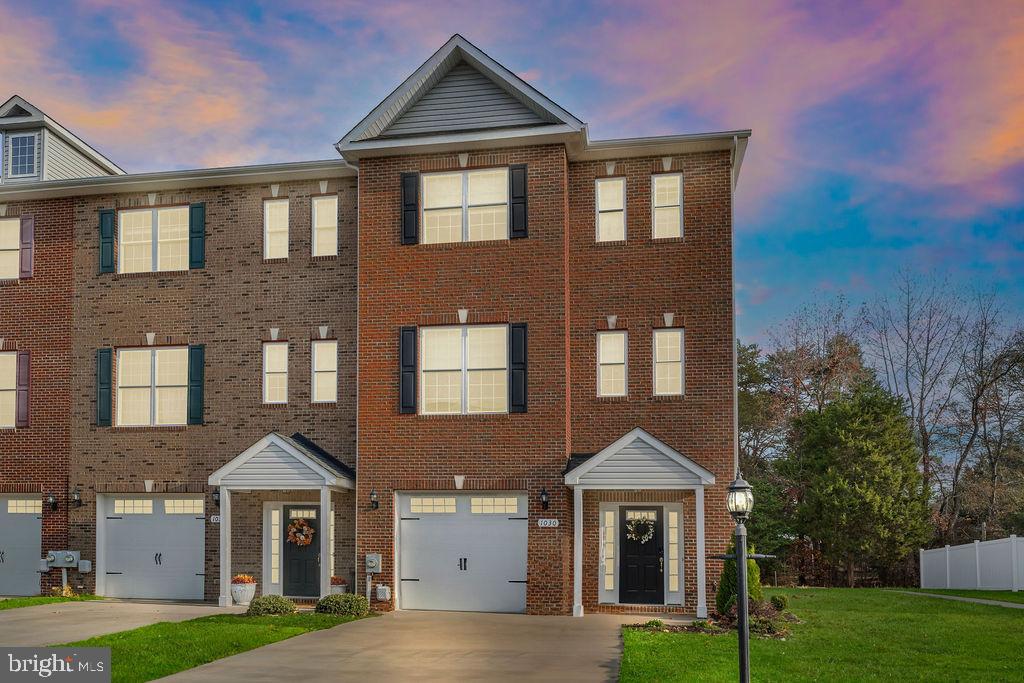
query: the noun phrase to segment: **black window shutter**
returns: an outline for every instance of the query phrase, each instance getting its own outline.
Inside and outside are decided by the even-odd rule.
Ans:
[[[527,164],[522,164],[510,165],[509,174],[509,225],[511,238],[524,238],[528,237],[527,198]]]
[[[509,413],[527,413],[527,324],[509,324],[509,382]]]
[[[189,212],[189,269],[195,269],[205,268],[205,203],[195,203],[190,205]]]
[[[417,411],[416,398],[416,387],[417,327],[401,327],[400,334],[399,354],[400,360],[400,391],[399,412],[403,414],[413,414]]]
[[[97,349],[96,358],[96,425],[102,427],[111,425],[112,403],[112,349],[108,348]]]
[[[204,345],[190,345],[188,351],[188,378],[187,401],[187,425],[199,425],[204,423],[204,363],[205,349]]]
[[[418,244],[419,188],[419,173],[413,172],[401,174],[402,216],[402,244]]]
[[[34,257],[34,216],[21,216],[20,235],[20,278],[26,278],[32,277],[33,273]]]
[[[29,412],[30,388],[30,351],[18,351],[16,361],[16,417],[15,426],[19,428],[28,427],[30,423]]]
[[[99,210],[99,273],[111,273],[115,271],[114,252],[115,212],[113,209]]]

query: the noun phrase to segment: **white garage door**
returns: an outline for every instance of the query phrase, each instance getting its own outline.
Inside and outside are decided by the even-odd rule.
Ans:
[[[408,609],[502,612],[524,612],[526,607],[527,549],[527,496],[513,493],[503,494],[486,493],[442,494],[405,495],[400,498],[399,560],[400,564],[400,608]]]
[[[41,527],[42,505],[41,500],[38,496],[32,499],[11,497],[0,498],[0,595],[38,595],[40,591],[40,575],[38,571],[41,557]]]
[[[204,503],[203,498],[175,498],[135,496],[106,497],[105,536],[105,595],[109,597],[197,600],[204,598],[204,556],[205,534]]]

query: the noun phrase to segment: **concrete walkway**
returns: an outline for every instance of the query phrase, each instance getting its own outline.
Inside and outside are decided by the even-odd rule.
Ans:
[[[399,611],[304,635],[221,660],[172,676],[168,680],[182,682],[261,681],[300,681],[310,683],[317,681],[479,680],[616,681],[622,649],[620,624],[645,621],[658,615],[591,615],[583,618],[448,612]]]
[[[1024,603],[1019,603],[979,598],[973,598],[935,593],[895,590],[895,592],[907,595],[912,595],[929,597],[971,603],[981,604],[1016,609],[1024,609]]]
[[[177,622],[227,611],[212,604],[200,604],[100,600],[96,601],[70,602],[0,610],[0,646],[43,646],[77,641],[109,633],[132,629],[163,621]]]

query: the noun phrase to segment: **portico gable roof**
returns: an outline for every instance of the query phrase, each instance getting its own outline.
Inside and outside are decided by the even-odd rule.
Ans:
[[[601,451],[583,461],[570,461],[570,469],[565,473],[564,481],[569,487],[648,489],[704,486],[716,483],[714,474],[672,448],[641,428],[637,427]]]
[[[210,485],[242,489],[295,489],[327,487],[339,489],[354,489],[355,473],[349,467],[305,437],[298,433],[289,438],[272,431],[212,474],[208,480]]]

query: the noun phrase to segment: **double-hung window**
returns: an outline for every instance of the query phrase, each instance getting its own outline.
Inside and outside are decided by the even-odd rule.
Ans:
[[[17,384],[17,352],[0,352],[0,428],[14,428],[16,424]]]
[[[425,327],[420,329],[421,349],[420,383],[422,412],[426,414],[508,413],[508,325],[480,325],[451,327]]]
[[[314,197],[312,201],[312,256],[333,256],[338,254],[338,199],[337,195]]]
[[[597,242],[616,241],[626,240],[625,202],[626,189],[625,178],[621,177],[614,178],[601,178],[596,181],[596,238]]]
[[[681,173],[652,175],[652,214],[653,218],[652,235],[654,239],[665,238],[675,238],[682,237],[683,225],[683,178]]]
[[[36,155],[37,133],[29,133],[31,134],[9,135],[9,177],[14,178],[36,176]]]
[[[166,348],[119,349],[117,353],[117,425],[122,426],[158,426],[185,425],[187,416],[188,370],[188,347]]]
[[[623,331],[607,331],[598,333],[597,340],[598,369],[597,386],[599,396],[625,396],[627,392],[627,333]]]
[[[289,240],[289,199],[284,199],[264,200],[264,260],[288,258]]]
[[[268,342],[263,344],[263,403],[268,404],[285,404],[288,400],[288,342]]]
[[[508,239],[508,168],[424,174],[422,178],[423,243],[443,243]]]
[[[311,348],[312,362],[312,403],[337,403],[338,379],[338,345],[336,340],[318,340],[312,342]]]
[[[682,329],[656,329],[654,333],[654,395],[682,395],[684,390],[684,360],[683,345],[684,335]]]
[[[17,279],[20,275],[20,253],[21,223],[20,218],[5,218],[0,220],[0,280]]]
[[[120,254],[118,262],[120,273],[128,273],[187,270],[189,266],[189,207],[183,206],[153,209],[134,209],[121,211],[119,215],[119,236]]]

